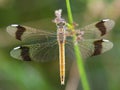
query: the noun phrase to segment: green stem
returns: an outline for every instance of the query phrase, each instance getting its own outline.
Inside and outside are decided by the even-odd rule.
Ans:
[[[85,70],[83,61],[81,56],[80,49],[77,43],[76,45],[75,43],[74,48],[77,61],[78,68],[79,70],[79,74],[81,78],[81,82],[83,86],[83,90],[90,90],[89,84],[87,78],[87,76]],[[66,0],[66,3],[68,15],[69,22],[72,26],[73,22],[73,21],[71,9],[69,0]],[[73,41],[76,41],[76,37],[77,38],[75,34],[73,36]],[[74,27],[72,30],[74,31]]]
[[[69,23],[72,24],[73,24],[72,12],[71,11],[70,4],[69,0],[66,0],[66,4],[68,15]]]

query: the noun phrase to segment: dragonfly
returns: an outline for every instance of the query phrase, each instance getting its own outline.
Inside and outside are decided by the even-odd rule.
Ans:
[[[113,47],[113,43],[108,40],[102,38],[105,35],[114,27],[115,23],[113,20],[109,19],[104,19],[91,24],[86,26],[82,28],[76,29],[73,33],[71,30],[67,30],[67,26],[66,21],[62,18],[58,16],[56,20],[57,20],[59,21],[55,21],[57,28],[57,32],[50,32],[43,30],[37,29],[22,25],[17,24],[13,24],[7,27],[7,32],[12,36],[18,40],[23,42],[26,44],[13,48],[15,49],[11,50],[10,55],[14,58],[25,61],[48,62],[47,61],[55,60],[59,60],[60,72],[60,77],[61,85],[64,85],[65,79],[65,59],[69,59],[72,60],[76,59],[75,56],[74,51],[73,34],[74,32],[77,37],[77,43],[80,48],[80,51],[83,59],[85,59],[88,57],[95,56],[103,53],[109,50]],[[58,10],[58,14],[61,14],[61,12],[62,11]],[[59,18],[61,20],[58,20]]]

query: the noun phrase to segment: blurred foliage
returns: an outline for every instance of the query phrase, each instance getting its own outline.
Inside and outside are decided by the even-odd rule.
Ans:
[[[62,87],[60,84],[59,75],[59,65],[58,60],[45,63],[28,62],[24,62],[17,60],[13,59],[9,54],[10,50],[18,45],[22,43],[9,36],[5,29],[8,25],[15,23],[22,24],[37,28],[48,30],[56,31],[56,27],[52,21],[54,18],[54,11],[59,8],[63,9],[63,14],[66,19],[67,19],[67,12],[64,0],[0,0],[0,90],[34,90],[32,89],[39,90],[65,90],[66,85]],[[81,27],[91,23],[97,20],[99,20],[105,18],[110,18],[114,20],[115,20],[116,24],[115,28],[105,37],[111,40],[114,44],[114,45],[113,49],[99,56],[93,57],[90,58],[86,60],[85,65],[86,71],[89,81],[91,88],[91,90],[120,90],[120,54],[120,38],[119,28],[120,20],[120,0],[71,0],[71,4],[73,15],[74,21],[79,24],[79,27]],[[69,74],[70,68],[72,64],[72,61],[67,60],[66,63],[66,83],[67,84],[68,79],[69,81]],[[82,90],[81,83],[80,81],[79,83],[78,90]]]

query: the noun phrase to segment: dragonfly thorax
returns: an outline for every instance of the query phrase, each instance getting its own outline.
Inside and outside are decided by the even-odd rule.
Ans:
[[[61,28],[60,27],[57,31],[57,39],[58,43],[64,43],[66,38],[65,33],[65,29]]]

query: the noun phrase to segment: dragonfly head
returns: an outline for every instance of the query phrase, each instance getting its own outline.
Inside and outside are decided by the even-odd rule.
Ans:
[[[64,20],[59,21],[61,22],[56,23],[56,26],[59,28],[65,28],[66,26],[66,21]]]

